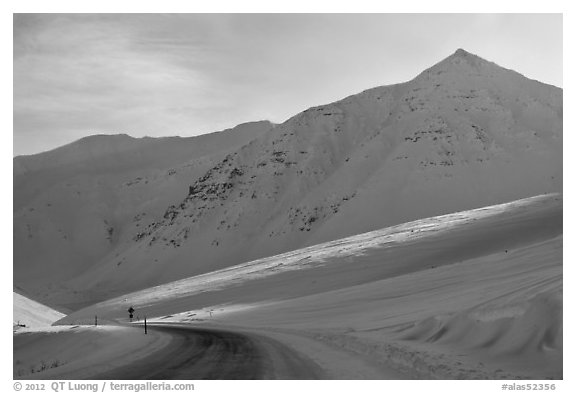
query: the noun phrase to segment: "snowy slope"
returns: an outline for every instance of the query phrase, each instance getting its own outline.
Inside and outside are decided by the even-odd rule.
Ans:
[[[160,322],[208,323],[252,330],[279,337],[294,345],[304,339],[316,341],[398,369],[416,378],[562,378],[562,197],[556,193],[494,206],[425,219],[326,243],[144,290],[106,301],[71,314],[57,323],[76,323],[88,320],[96,313],[107,319],[127,320],[126,309],[132,305],[138,314]]]
[[[67,296],[66,280],[79,274],[110,254],[115,255],[132,243],[134,235],[163,214],[166,206],[179,200],[187,194],[187,183],[198,177],[232,150],[269,131],[272,126],[269,122],[246,123],[227,131],[189,138],[134,138],[124,135],[111,136],[103,135],[89,137],[52,151],[32,156],[14,158],[14,283],[38,298],[57,296],[62,290],[65,294],[59,304],[66,306],[76,301],[81,302],[90,295],[76,291]]]
[[[235,304],[271,302],[326,292],[406,275],[497,253],[505,253],[509,250],[555,238],[562,235],[562,195],[550,194],[493,206],[424,219],[357,235],[242,264],[158,286],[152,287],[99,303],[68,315],[63,321],[73,321],[98,314],[107,319],[127,319],[126,309],[132,305],[141,313],[150,316],[168,314],[182,308],[181,302],[187,305],[198,303],[203,306],[215,306],[219,304]],[[561,267],[561,260],[553,261]]]
[[[147,335],[135,333],[134,329],[127,327],[109,326],[82,326],[52,327],[32,330],[22,329],[14,334],[13,379],[88,379],[102,372],[129,364],[137,360],[145,357],[167,345],[172,339],[165,334],[157,332],[151,332]]]
[[[13,291],[13,324],[17,327],[17,325],[27,325],[25,326],[34,328],[38,327],[49,326],[54,322],[64,317],[64,314],[39,303],[25,297]]]
[[[45,266],[32,278],[27,267],[16,277],[55,304],[75,301],[77,306],[116,295],[328,241],[413,220],[504,202],[546,193],[562,191],[562,90],[530,79],[460,50],[406,83],[374,88],[334,103],[308,109],[184,177],[179,177],[171,189],[160,182],[157,195],[121,191],[110,198],[102,181],[95,176],[88,178],[95,196],[81,204],[79,226],[63,229],[56,219],[45,220],[48,210],[56,217],[66,216],[68,202],[59,210],[47,205],[45,193],[33,214],[22,208],[16,215],[15,266],[30,264]],[[122,220],[133,224],[117,226],[118,214],[91,211],[104,203],[123,215]],[[82,215],[99,216],[99,224],[82,226]],[[60,247],[69,235],[74,232],[73,247]],[[61,199],[60,189],[49,198]],[[42,240],[31,240],[40,231]]]

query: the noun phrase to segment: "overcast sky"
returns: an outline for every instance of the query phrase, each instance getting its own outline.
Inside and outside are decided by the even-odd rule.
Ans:
[[[372,87],[406,81],[461,48],[537,80],[562,87],[562,15],[352,14],[273,14],[212,14],[140,15],[16,14],[14,21],[14,155],[31,154],[51,149],[91,134],[126,133],[136,137],[177,135],[186,136],[222,130],[243,122],[266,119],[279,123],[310,106],[325,104]]]

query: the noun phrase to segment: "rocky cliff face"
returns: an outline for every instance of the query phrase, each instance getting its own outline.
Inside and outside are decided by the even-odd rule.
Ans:
[[[69,265],[82,266],[66,277],[65,288],[84,296],[86,302],[302,247],[411,220],[562,190],[562,90],[524,77],[462,50],[458,51],[406,83],[375,88],[330,104],[309,109],[233,148],[218,150],[221,155],[188,156],[196,170],[180,176],[182,169],[143,169],[110,188],[102,177],[85,175],[82,181],[91,182],[95,195],[90,200],[91,210],[103,200],[116,211],[125,212],[122,226],[114,225],[118,217],[101,211],[101,228],[90,233],[76,246],[80,252],[99,242],[114,244],[85,263],[79,263],[76,256],[67,256],[58,269]],[[47,240],[32,240],[39,227],[46,226],[46,213],[39,217],[24,214],[32,205],[28,202],[15,215],[15,266],[40,264],[41,255],[53,245]],[[35,201],[58,197],[53,187],[42,191]],[[30,187],[30,174],[23,174],[23,183]],[[75,174],[72,170],[64,182],[71,182]],[[24,282],[29,278],[24,270],[19,277]],[[53,290],[52,301],[58,301],[58,291]],[[49,210],[47,205],[36,205],[43,212]],[[79,211],[86,208],[85,201],[79,204]],[[41,281],[45,295],[48,282]],[[48,230],[55,237],[56,226]],[[57,228],[69,236],[69,229]],[[172,155],[168,148],[161,154]]]

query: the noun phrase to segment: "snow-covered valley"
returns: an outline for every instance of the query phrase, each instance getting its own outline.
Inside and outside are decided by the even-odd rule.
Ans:
[[[264,121],[243,124],[227,131],[189,138],[135,138],[125,135],[89,137],[48,152],[14,159],[14,378],[67,379],[111,378],[124,372],[139,379],[138,366],[159,376],[179,377],[151,362],[157,354],[169,371],[198,357],[201,370],[212,376],[214,364],[229,359],[223,375],[242,376],[244,360],[252,378],[290,378],[300,373],[308,378],[343,379],[563,379],[563,119],[562,89],[531,80],[461,49],[407,82],[374,88],[326,105],[310,108],[277,125]],[[150,336],[142,335],[144,319],[150,326]],[[128,308],[134,307],[134,321],[128,319]],[[177,355],[184,344],[191,353]]]

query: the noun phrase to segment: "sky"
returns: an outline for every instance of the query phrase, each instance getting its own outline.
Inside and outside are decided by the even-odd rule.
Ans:
[[[89,135],[125,133],[135,137],[188,136],[223,130],[247,121],[266,120],[279,123],[312,106],[329,103],[372,87],[407,81],[460,48],[540,81],[562,87],[562,14],[13,14],[13,155],[32,154],[52,149]]]

